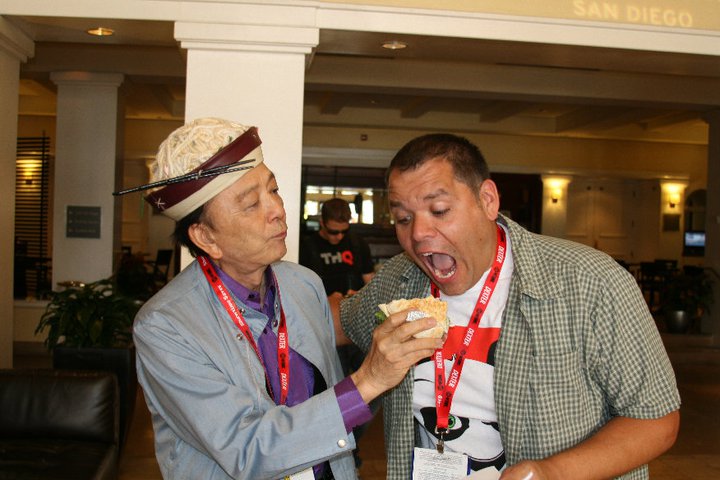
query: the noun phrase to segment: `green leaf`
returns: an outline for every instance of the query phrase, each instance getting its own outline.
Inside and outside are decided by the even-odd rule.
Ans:
[[[129,345],[132,341],[131,329],[133,320],[141,303],[119,292],[111,279],[105,279],[76,288],[69,288],[60,292],[54,292],[47,307],[40,320],[35,332],[40,333],[48,329],[45,345],[51,349],[60,343],[64,337],[63,345],[78,347],[116,347]]]

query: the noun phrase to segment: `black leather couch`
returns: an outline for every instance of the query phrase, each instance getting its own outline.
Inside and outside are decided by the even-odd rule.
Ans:
[[[88,479],[101,480],[117,478],[119,450],[119,407],[117,379],[113,374],[105,372],[50,370],[18,370],[0,370],[0,480],[33,479],[53,480],[58,479],[79,480]]]

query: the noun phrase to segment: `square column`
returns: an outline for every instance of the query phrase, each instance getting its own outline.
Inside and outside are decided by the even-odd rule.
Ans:
[[[308,27],[258,27],[238,25],[222,25],[191,23],[176,23],[175,36],[188,51],[187,66],[186,120],[210,116],[225,118],[245,125],[258,127],[266,164],[276,175],[287,214],[288,234],[286,260],[297,261],[298,257],[300,216],[301,212],[300,198],[305,57],[319,41],[319,30]],[[182,265],[189,263],[191,257],[184,251]]]
[[[0,103],[3,107],[0,111],[0,191],[6,192],[0,205],[0,368],[13,368],[14,310],[13,287],[14,279],[15,189],[15,182],[19,89],[20,62],[27,62],[28,57],[34,55],[34,44],[31,39],[0,16]]]
[[[58,282],[71,281],[91,282],[111,276],[115,247],[115,198],[111,194],[116,188],[117,145],[123,141],[118,136],[118,88],[124,79],[120,73],[53,72],[50,79],[58,85],[57,106],[56,158],[54,166],[52,284],[56,289]]]

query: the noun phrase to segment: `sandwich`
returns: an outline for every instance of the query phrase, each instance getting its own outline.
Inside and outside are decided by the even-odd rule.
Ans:
[[[425,298],[403,299],[395,300],[387,304],[380,304],[379,307],[384,316],[383,319],[395,313],[405,310],[411,310],[407,316],[407,321],[413,321],[421,318],[432,317],[437,321],[436,326],[418,333],[413,336],[416,338],[439,338],[448,332],[450,322],[447,316],[447,303],[431,296]]]

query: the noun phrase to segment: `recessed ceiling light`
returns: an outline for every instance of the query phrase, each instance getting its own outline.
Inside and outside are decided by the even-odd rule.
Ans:
[[[408,45],[404,42],[395,40],[389,40],[391,41],[387,41],[383,42],[382,46],[383,48],[393,50],[397,50],[407,48]]]
[[[91,35],[98,36],[111,36],[115,33],[113,29],[104,27],[95,27],[97,28],[92,28],[87,30],[86,32]]]

